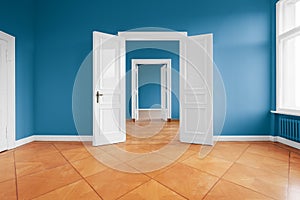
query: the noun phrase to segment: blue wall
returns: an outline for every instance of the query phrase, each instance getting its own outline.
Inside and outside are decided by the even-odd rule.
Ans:
[[[269,113],[271,106],[271,70],[273,66],[272,38],[270,34],[274,34],[272,24],[274,6],[272,0],[242,0],[214,1],[206,0],[188,1],[170,0],[162,1],[156,0],[144,2],[133,0],[129,3],[125,1],[106,1],[92,0],[88,1],[78,0],[38,0],[36,4],[37,13],[36,24],[36,62],[34,92],[35,109],[34,114],[35,118],[34,134],[76,134],[72,113],[72,90],[76,74],[83,60],[92,48],[92,31],[95,30],[115,34],[119,31],[140,27],[148,27],[152,26],[169,28],[180,31],[187,31],[190,35],[208,33],[214,33],[214,59],[223,77],[227,94],[227,113],[223,135],[253,135],[270,134],[271,117]],[[166,9],[170,11],[167,15],[162,16]]]
[[[154,108],[161,108],[161,88],[160,84],[161,80],[161,69],[162,65],[140,65],[138,68],[138,77],[139,75],[138,83],[138,87],[139,87],[138,91],[139,99],[139,108],[145,109]]]
[[[0,30],[16,37],[16,107],[16,139],[21,139],[33,134],[33,125],[34,121],[33,108],[34,99],[33,86],[34,60],[34,34],[35,28],[34,24],[35,14],[34,8],[35,8],[33,0],[26,0],[22,1],[16,0],[2,0],[0,8]]]

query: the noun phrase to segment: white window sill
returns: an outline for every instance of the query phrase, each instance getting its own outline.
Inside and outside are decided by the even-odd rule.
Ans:
[[[296,116],[300,117],[300,113],[295,112],[291,111],[275,111],[271,110],[271,113],[275,114],[279,114],[292,116]]]

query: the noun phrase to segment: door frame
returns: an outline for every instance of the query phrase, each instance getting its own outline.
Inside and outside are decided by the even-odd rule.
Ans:
[[[125,46],[127,41],[179,41],[179,51],[180,77],[179,81],[180,83],[180,93],[185,90],[182,82],[184,73],[183,73],[191,63],[187,59],[186,61],[187,56],[189,41],[190,38],[187,36],[187,32],[171,32],[165,31],[167,32],[118,32],[118,36],[123,39]],[[182,127],[185,127],[182,120],[180,120],[180,142],[193,143],[202,144],[203,142],[197,140],[198,136],[197,133],[190,135],[185,135],[182,130]],[[185,113],[181,107],[180,110],[180,119],[181,119],[185,119],[186,111]],[[211,118],[210,129],[209,133],[212,139],[213,137],[213,133],[212,129],[213,125]],[[180,94],[180,102],[185,102],[186,96]],[[205,35],[212,39],[213,34],[202,34],[203,37]],[[209,146],[213,144],[212,143],[213,139],[209,140]],[[213,45],[212,41],[211,39],[209,44]],[[200,45],[201,45],[199,41],[194,41]],[[208,143],[204,141],[205,144],[208,144]],[[203,137],[201,135],[200,139]],[[199,126],[197,125],[196,129]],[[212,106],[211,109],[212,111]],[[212,55],[211,56],[212,59]]]
[[[7,150],[15,148],[16,134],[16,130],[15,123],[16,125],[15,104],[15,37],[1,31],[0,32],[0,40],[3,40],[7,42],[7,50],[6,54],[7,64],[7,95],[7,105],[6,105],[8,110],[7,119]]]
[[[132,120],[135,120],[134,121],[139,119],[139,105],[138,88],[139,88],[138,84],[138,65],[166,65],[167,69],[167,78],[166,87],[168,92],[167,93],[167,105],[166,105],[168,110],[167,113],[167,120],[171,120],[171,92],[172,88],[171,87],[171,59],[133,59],[131,60],[132,66],[131,64],[132,78],[132,86],[131,90],[132,98],[132,110],[131,108]],[[148,109],[146,110],[150,110],[152,109]],[[137,78],[133,78],[136,77],[137,77]],[[162,112],[162,107],[161,110]]]

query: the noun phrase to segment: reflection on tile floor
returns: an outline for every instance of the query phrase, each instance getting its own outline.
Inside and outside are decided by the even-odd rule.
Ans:
[[[213,148],[199,145],[191,145],[180,143],[178,137],[178,131],[179,123],[175,121],[166,123],[159,121],[127,123],[127,141],[123,143],[98,147],[92,147],[91,143],[69,142],[34,142],[12,150],[0,153],[0,199],[73,199],[154,199],[226,199],[230,200],[251,199],[299,199],[300,193],[300,151],[282,144],[269,142],[218,142]]]

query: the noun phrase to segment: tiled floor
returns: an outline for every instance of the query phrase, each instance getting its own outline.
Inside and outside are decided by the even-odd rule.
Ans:
[[[133,124],[131,121],[127,123],[128,134],[126,143],[99,147],[92,147],[90,143],[62,142],[34,142],[10,151],[0,153],[0,199],[37,199],[41,200],[46,199],[120,199],[124,200],[149,199],[153,200],[158,199],[203,199],[207,200],[222,199],[234,200],[247,199],[300,199],[300,151],[278,143],[264,142],[219,142],[213,147],[183,144],[178,141],[178,122],[165,123],[152,121]]]

